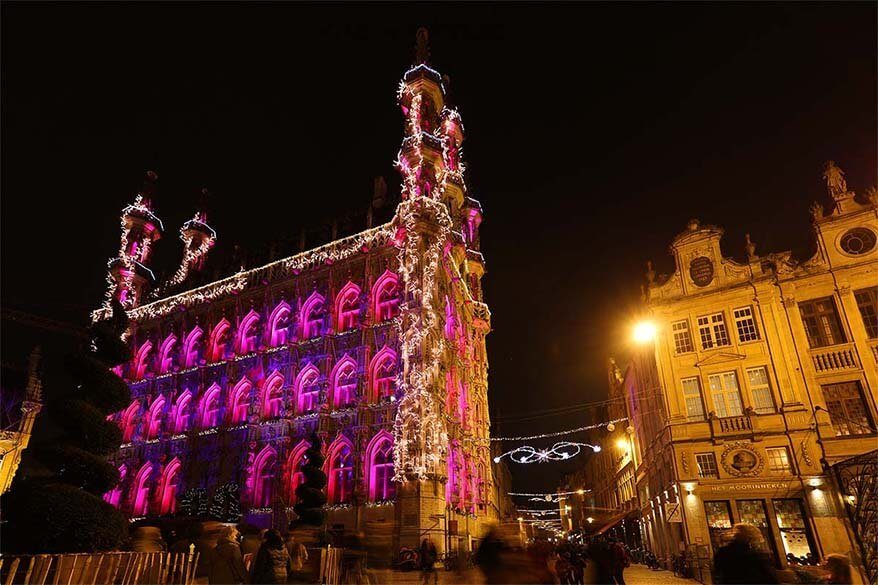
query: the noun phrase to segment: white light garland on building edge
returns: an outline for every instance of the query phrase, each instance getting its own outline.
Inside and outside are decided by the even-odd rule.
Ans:
[[[520,464],[541,463],[552,461],[563,461],[574,457],[580,453],[583,447],[590,447],[594,453],[602,451],[599,446],[583,443],[563,441],[555,444],[545,449],[537,449],[528,445],[522,446],[495,457],[493,462],[498,463],[505,457],[508,457],[515,462]]]
[[[617,423],[628,421],[627,417],[616,419],[608,421],[556,432],[524,436],[512,437],[491,437],[490,441],[494,442],[503,441],[515,441],[530,440],[546,438],[551,438],[584,431],[596,429],[602,427],[607,427],[607,431],[613,431]]]

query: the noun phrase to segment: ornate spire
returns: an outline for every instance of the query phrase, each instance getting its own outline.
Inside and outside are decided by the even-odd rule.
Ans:
[[[417,31],[416,35],[415,56],[414,67],[423,64],[429,64],[430,55],[429,44],[429,35],[428,30],[424,27],[420,27]]]

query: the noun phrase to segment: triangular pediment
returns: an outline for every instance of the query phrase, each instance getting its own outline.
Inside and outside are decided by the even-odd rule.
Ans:
[[[707,365],[736,361],[745,359],[746,355],[732,352],[724,352],[720,351],[712,354],[695,363],[696,367],[701,367]]]

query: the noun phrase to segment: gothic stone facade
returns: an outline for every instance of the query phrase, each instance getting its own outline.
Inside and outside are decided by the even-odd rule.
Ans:
[[[368,541],[383,541],[393,550],[402,545],[415,546],[423,535],[430,533],[439,548],[468,548],[497,513],[490,463],[485,337],[490,328],[490,314],[482,299],[480,281],[484,269],[479,247],[480,204],[467,196],[459,150],[464,131],[457,112],[447,106],[441,76],[422,61],[405,74],[398,96],[407,122],[397,165],[403,177],[402,200],[390,222],[321,247],[175,295],[165,295],[161,286],[150,288],[149,252],[162,227],[144,193],[123,213],[121,254],[110,262],[108,299],[119,299],[128,310],[133,360],[117,370],[130,384],[134,402],[113,417],[123,430],[124,442],[112,458],[123,479],[105,498],[133,517],[169,516],[178,511],[183,493],[201,487],[210,495],[227,483],[239,485],[244,519],[256,525],[284,527],[295,518],[293,507],[308,437],[315,432],[323,440],[326,458],[329,529],[365,532]],[[171,285],[185,285],[186,272],[196,269],[216,237],[202,213],[180,231],[187,251]],[[109,317],[107,305],[93,314],[95,320]]]

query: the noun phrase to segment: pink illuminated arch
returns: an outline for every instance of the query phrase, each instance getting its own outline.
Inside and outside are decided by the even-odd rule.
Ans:
[[[251,397],[252,384],[246,376],[238,381],[233,388],[229,398],[229,418],[231,423],[242,423],[247,421]]]
[[[172,333],[165,338],[160,347],[156,364],[159,373],[162,374],[168,373],[172,371],[174,364],[174,354],[173,354],[178,338]]]
[[[396,352],[386,346],[384,346],[380,351],[376,353],[370,363],[369,372],[370,388],[369,386],[369,402],[376,402],[387,396],[394,396],[396,381],[397,357]]]
[[[469,399],[467,386],[463,381],[458,381],[459,392],[458,395],[458,416],[463,428],[468,428],[467,411],[469,404]]]
[[[276,451],[270,446],[266,446],[257,456],[254,462],[253,469],[252,485],[253,487],[251,500],[253,507],[269,507],[272,503],[274,483],[276,470],[277,456]]]
[[[386,270],[376,281],[372,288],[372,310],[375,322],[381,322],[393,318],[398,314],[399,304],[399,277],[394,273]]]
[[[336,317],[335,332],[340,333],[357,327],[359,318],[359,299],[361,292],[361,288],[349,280],[338,294],[335,303],[335,313]]]
[[[174,410],[174,424],[173,428],[175,434],[185,433],[190,429],[192,393],[186,389],[177,399]]]
[[[285,473],[285,483],[287,498],[291,505],[297,501],[296,490],[304,481],[304,475],[301,469],[302,465],[307,462],[307,458],[305,454],[309,447],[309,443],[303,439],[292,451],[288,458]]]
[[[204,429],[216,427],[219,423],[220,399],[221,389],[219,385],[214,382],[202,396],[199,411],[199,426]]]
[[[152,341],[146,340],[140,347],[135,355],[130,379],[137,380],[143,379],[147,374],[149,367],[149,360],[153,347]]]
[[[324,297],[315,291],[305,302],[302,307],[300,315],[301,331],[302,332],[301,339],[306,340],[318,336],[322,333],[322,328],[325,309],[325,301]]]
[[[256,311],[251,309],[241,322],[237,334],[235,344],[235,349],[238,355],[242,355],[250,353],[257,349],[257,344],[258,334],[257,330],[260,317]]]
[[[135,437],[141,409],[141,403],[135,399],[123,413],[121,420],[121,428],[124,442],[131,442]]]
[[[208,357],[209,361],[215,362],[225,359],[227,350],[228,336],[231,329],[231,324],[227,319],[223,318],[214,328],[211,333],[210,337]]]
[[[447,471],[447,475],[448,479],[446,485],[446,501],[452,504],[458,503],[460,498],[461,473],[460,464],[460,456],[457,445],[454,442],[448,452]]]
[[[181,359],[184,368],[189,368],[198,366],[201,358],[201,344],[203,337],[203,330],[196,326],[189,333],[186,337],[183,345]]]
[[[113,489],[105,493],[103,496],[103,500],[117,508],[119,508],[121,500],[123,482],[125,481],[127,474],[127,468],[124,464],[118,467],[119,481]]]
[[[350,405],[356,400],[356,390],[357,380],[356,373],[357,365],[355,361],[348,356],[344,356],[335,366],[330,374],[332,394],[332,404],[334,408],[341,408]]]
[[[153,402],[149,409],[148,418],[147,439],[155,439],[159,437],[162,429],[163,417],[166,404],[166,399],[162,396],[158,396]]]
[[[312,364],[310,364],[302,369],[297,376],[294,387],[296,396],[297,412],[303,414],[316,410],[319,405],[319,379],[320,375],[319,370]]]
[[[386,431],[382,430],[373,437],[366,450],[366,478],[368,489],[368,496],[371,501],[390,500],[395,496],[395,485],[392,480],[394,474],[393,451],[393,439],[391,434]]]
[[[274,371],[264,382],[262,390],[261,410],[263,419],[270,419],[280,417],[283,398],[283,393],[284,377],[280,372]]]
[[[350,440],[344,436],[339,436],[329,447],[324,470],[328,477],[327,497],[330,504],[336,504],[347,503],[351,498],[353,490],[354,459],[353,452],[353,446]]]
[[[277,305],[269,316],[267,332],[267,343],[272,347],[277,347],[285,345],[290,341],[289,337],[292,312],[290,305],[287,302],[283,301]]]
[[[147,461],[141,468],[136,475],[134,483],[132,516],[146,516],[149,512],[149,500],[152,482],[153,465]]]
[[[171,462],[166,465],[160,478],[159,491],[160,514],[164,515],[168,514],[172,514],[176,511],[178,475],[181,468],[181,464],[178,458],[174,458]]]

